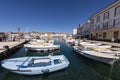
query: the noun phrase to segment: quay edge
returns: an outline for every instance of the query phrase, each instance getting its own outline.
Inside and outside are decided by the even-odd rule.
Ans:
[[[11,45],[7,44],[7,42],[5,43],[6,45],[3,46],[3,47],[6,47],[6,49],[4,48],[0,50],[0,61],[7,58],[9,58],[10,55],[14,54],[16,51],[18,51],[18,49],[20,49],[21,47],[23,47],[23,44],[27,43],[30,40],[20,41],[20,42],[16,42],[16,44],[14,44],[11,46]],[[14,43],[14,42],[8,42],[8,43]],[[2,42],[1,43],[2,44]],[[4,42],[3,43],[4,43]]]

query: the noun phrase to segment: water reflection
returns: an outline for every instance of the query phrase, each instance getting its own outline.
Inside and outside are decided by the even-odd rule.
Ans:
[[[74,52],[73,53],[74,55],[78,57],[88,66],[92,69],[93,69],[97,72],[101,74],[104,78],[104,80],[120,80],[120,76],[119,78],[120,75],[119,72],[120,74],[120,61],[117,62],[112,65],[105,64],[100,62],[95,61],[82,56]]]
[[[49,51],[43,52],[39,52],[29,51],[25,52],[25,55],[23,56],[42,56],[55,55],[60,54],[60,50],[54,50],[56,51],[51,51],[47,52]]]
[[[7,70],[0,67],[1,72],[0,73],[0,80],[107,80],[105,79],[110,78],[113,80],[120,80],[119,76],[120,74],[120,66],[117,65],[119,64],[114,64],[112,69],[111,66],[101,63],[97,62],[81,56],[82,55],[75,54],[77,53],[72,52],[72,48],[67,46],[63,41],[58,41],[54,43],[62,45],[61,46],[61,47],[59,51],[49,52],[43,52],[45,53],[39,52],[26,52],[24,48],[22,48],[14,55],[10,57],[14,57],[31,56],[40,56],[55,55],[59,55],[64,54],[68,59],[70,63],[69,67],[68,67],[65,69],[55,72],[43,75],[29,76],[22,75],[13,73]],[[110,69],[111,71],[111,76],[110,73]],[[110,74],[110,77],[109,76]]]
[[[55,72],[48,74],[41,75],[29,76],[21,75],[10,72],[8,72],[4,78],[1,80],[60,80],[62,76],[63,77],[68,75],[68,73],[67,69],[63,69],[63,70]],[[65,79],[64,78],[64,80],[65,80]]]

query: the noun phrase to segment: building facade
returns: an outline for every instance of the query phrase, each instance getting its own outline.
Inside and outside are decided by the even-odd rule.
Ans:
[[[108,6],[102,10],[98,12],[90,17],[90,37],[91,39],[104,40],[108,40],[110,41],[113,37],[116,41],[120,41],[120,0],[118,0]]]
[[[82,32],[83,28],[83,24],[79,24],[79,26],[77,28],[77,35],[81,36],[83,31]]]
[[[83,24],[82,31],[82,35],[87,38],[89,38],[90,32],[90,20],[87,20],[85,24]]]
[[[75,29],[77,28],[73,29],[73,35],[77,35],[77,29]]]
[[[79,26],[77,28],[77,37],[84,38],[89,38],[90,32],[90,20],[87,20],[85,24],[79,24]]]

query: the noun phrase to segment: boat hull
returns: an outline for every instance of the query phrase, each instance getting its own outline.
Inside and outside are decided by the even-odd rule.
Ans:
[[[105,58],[97,56],[90,55],[85,53],[81,53],[81,55],[93,60],[97,61],[111,65],[118,59]]]
[[[65,56],[63,55],[58,55],[60,56],[55,56],[41,57],[25,57],[19,58],[7,59],[2,61],[2,67],[4,67],[6,69],[10,70],[12,72],[24,75],[33,75],[44,74],[60,70],[68,67],[69,66],[69,62]],[[47,59],[51,60],[49,62],[45,62],[43,66],[43,63],[41,62],[39,63],[38,65],[38,62],[36,66],[35,64],[31,66],[28,64],[32,61],[30,60],[37,59],[39,58],[43,59],[40,61],[44,61],[42,60]],[[60,63],[57,63],[53,60],[58,60],[58,59],[63,62]],[[35,63],[38,61],[34,62],[36,61],[33,62]]]
[[[76,47],[72,48],[74,49],[74,51],[83,56],[93,60],[101,62],[107,64],[112,65],[115,61],[119,60],[117,59],[119,58],[111,55],[108,56],[110,57],[105,57],[97,55],[95,55],[91,53],[89,53],[91,54],[87,53],[87,51],[82,51]],[[101,54],[103,54],[102,52]],[[107,55],[106,53],[105,55]],[[88,52],[89,52],[90,51],[88,51]],[[94,51],[93,50],[93,52],[94,52]],[[97,54],[97,53],[96,52],[96,54]]]
[[[60,45],[47,46],[26,46],[28,45],[24,46],[25,48],[25,50],[32,51],[50,51],[60,49]]]
[[[64,64],[66,65],[57,66],[56,68],[52,68],[48,69],[49,68],[40,70],[36,69],[38,70],[11,70],[11,72],[24,75],[36,75],[49,73],[57,71],[64,69],[68,67],[68,65]]]

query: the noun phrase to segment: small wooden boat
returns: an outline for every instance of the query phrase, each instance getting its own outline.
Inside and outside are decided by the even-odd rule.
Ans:
[[[69,62],[67,58],[63,55],[55,55],[57,56],[52,56],[36,57],[25,57],[15,58],[3,60],[1,63],[4,68],[9,70],[15,73],[26,75],[32,75],[43,74],[52,72],[60,70],[68,67],[69,66]]]
[[[86,57],[97,61],[111,65],[114,64],[115,61],[119,60],[119,57],[112,55],[104,53],[93,51],[82,51],[81,54]]]
[[[75,46],[73,48],[74,51],[83,56],[97,61],[111,65],[116,61],[120,59],[118,58],[120,57],[112,55],[105,53],[95,51],[87,49],[83,47],[79,47]]]

